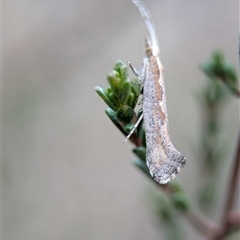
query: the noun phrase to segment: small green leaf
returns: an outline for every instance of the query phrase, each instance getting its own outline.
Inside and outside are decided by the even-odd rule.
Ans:
[[[116,112],[111,109],[112,108],[107,108],[105,111],[109,118],[114,122],[118,122],[116,116]]]
[[[115,71],[113,71],[109,73],[107,77],[108,82],[111,88],[113,93],[118,97],[119,93],[120,78],[118,77],[118,73]]]
[[[114,106],[113,110],[116,111],[119,109],[120,105],[120,104],[115,94],[114,93],[110,93],[107,95],[112,104],[113,106],[114,104]]]
[[[116,107],[114,103],[110,101],[110,100],[107,95],[107,91],[101,87],[97,86],[96,85],[95,90],[97,93],[110,108],[115,109],[116,109]]]
[[[126,136],[127,136],[127,135],[122,128],[118,121],[116,116],[116,112],[111,109],[112,108],[107,108],[105,111],[105,112],[108,116],[110,119],[119,130]]]
[[[118,120],[125,123],[129,123],[132,119],[134,115],[134,109],[133,109],[130,107],[126,105],[122,106],[119,110],[118,108],[116,115]]]
[[[112,92],[112,90],[110,86],[107,88],[107,94],[111,94]]]
[[[152,177],[151,176],[149,172],[149,170],[146,164],[141,160],[137,158],[137,159],[134,160],[134,165],[136,166],[143,172],[152,180],[156,183]]]
[[[162,221],[167,222],[172,221],[172,218],[173,216],[171,204],[163,198],[160,198],[158,207],[158,211],[157,211],[160,216]]]
[[[128,76],[127,71],[128,69],[126,65],[120,60],[115,64],[114,69],[114,70],[118,72],[119,73],[119,77],[121,82],[122,83],[127,80]]]
[[[171,199],[173,204],[177,210],[181,212],[185,212],[189,210],[189,203],[185,193],[181,191],[180,192],[176,192],[173,194]]]
[[[142,146],[138,147],[137,147],[133,149],[133,152],[144,162],[146,162],[146,148]]]
[[[131,108],[135,108],[134,101],[134,95],[131,91],[128,96],[128,100],[127,105],[133,107]]]
[[[203,63],[200,65],[200,66],[202,70],[203,70],[205,74],[211,78],[215,77],[214,76],[214,74],[212,70],[212,66],[207,62]]]
[[[174,191],[175,192],[179,192],[183,191],[181,186],[180,185],[177,181],[174,180],[169,183],[171,186],[171,187]]]
[[[126,133],[130,133],[130,132],[133,128],[135,124],[133,123],[128,123],[124,125],[123,128]]]
[[[128,98],[130,91],[130,82],[126,81],[127,82],[122,83],[119,88],[119,94],[118,96],[120,103],[126,104],[128,102]]]
[[[214,51],[211,57],[211,59],[202,64],[201,63],[201,68],[205,73],[208,76],[213,79],[217,78],[219,80],[225,84],[237,97],[240,97],[240,93],[238,89],[238,79],[237,74],[233,66],[227,62],[225,61],[223,53],[220,51]]]
[[[227,62],[226,64],[225,62],[224,70],[226,73],[226,75],[232,84],[236,84],[237,80],[238,80],[237,75],[235,70],[231,64]]]

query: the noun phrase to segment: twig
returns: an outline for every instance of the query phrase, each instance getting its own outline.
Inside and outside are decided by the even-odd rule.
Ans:
[[[194,211],[191,209],[188,210],[188,211],[184,213],[184,214],[186,218],[189,222],[193,226],[200,232],[206,236],[212,236],[217,233],[218,233],[220,228],[219,227],[217,224],[206,217],[200,216],[200,214],[195,211]],[[165,191],[168,195],[171,195],[175,193],[175,189],[173,188],[172,188],[171,184],[167,184],[165,185],[158,185],[161,189]]]
[[[240,91],[236,88],[229,86],[226,82],[225,78],[218,76],[220,77],[218,77],[220,81],[226,85],[232,92],[235,97],[240,98]]]
[[[186,215],[187,218],[192,225],[202,233],[206,236],[210,237],[214,235],[218,232],[219,232],[219,226],[214,222],[207,218],[202,216],[200,218],[200,215],[191,211],[189,211]]]
[[[240,167],[240,130],[238,136],[237,148],[236,155],[235,153],[234,163],[232,167],[232,174],[231,174],[229,183],[227,197],[226,201],[223,215],[223,219],[222,223],[223,227],[227,228],[229,225],[229,220],[228,216],[230,212],[232,209],[236,193],[239,173]]]
[[[238,180],[240,167],[240,132],[239,130],[238,138],[236,154],[235,153],[234,161],[231,172],[228,188],[227,194],[223,215],[220,232],[215,235],[212,239],[215,240],[222,239],[227,234],[229,227],[231,227],[232,224],[230,218],[231,217],[230,213],[232,209],[236,193]]]
[[[236,97],[240,98],[240,91],[236,89],[231,89],[233,93]]]
[[[197,213],[192,211],[191,209],[188,209],[184,214],[189,222],[191,224],[203,234],[209,236],[209,237],[216,234],[218,231],[219,233],[219,226],[216,225],[216,223],[205,217],[204,218],[200,216],[201,215]],[[163,191],[170,197],[176,192],[175,188],[170,184],[165,184],[163,185],[158,183],[154,181],[161,190]],[[141,146],[142,142],[142,140],[136,135],[138,134],[133,133],[129,139],[136,147]],[[149,174],[145,171],[143,172],[149,176]]]
[[[129,139],[132,143],[136,145],[136,147],[137,147],[141,146],[142,142],[142,140],[138,138],[138,137],[134,132],[130,137]]]
[[[229,217],[230,226],[227,231],[225,235],[228,235],[235,231],[239,230],[240,228],[240,212],[235,210],[230,213],[228,219]]]
[[[230,212],[228,216],[228,220],[232,227],[233,226],[238,226],[239,229],[240,227],[240,211],[238,210],[234,210]]]

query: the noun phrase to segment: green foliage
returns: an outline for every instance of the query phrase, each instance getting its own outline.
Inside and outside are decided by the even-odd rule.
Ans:
[[[187,212],[190,208],[190,204],[187,196],[185,192],[180,185],[176,180],[175,180],[170,183],[171,185],[172,191],[173,189],[170,199],[172,203],[176,210],[180,212],[180,213]]]
[[[197,155],[201,166],[202,179],[199,191],[199,205],[207,212],[214,209],[213,206],[216,202],[218,190],[217,188],[218,184],[218,174],[221,168],[221,163],[226,154],[226,141],[222,140],[220,137],[222,130],[221,115],[228,100],[229,102],[232,92],[235,96],[238,92],[237,85],[237,74],[233,67],[225,60],[222,51],[214,51],[210,59],[201,65],[201,68],[208,78],[205,86],[198,92],[198,101],[200,102],[202,115],[202,122],[201,133],[199,143],[199,150]]]
[[[131,81],[129,79],[127,71],[127,67],[122,61],[118,61],[115,65],[112,71],[108,74],[107,79],[110,86],[106,89],[98,86],[94,88],[98,94],[109,107],[116,113],[114,117],[119,121],[126,124],[131,122],[134,116],[134,109],[138,101],[138,98],[140,94],[141,87],[138,78]],[[126,128],[125,127],[124,131],[128,131],[132,129]]]
[[[233,68],[224,58],[223,53],[219,51],[215,51],[209,60],[202,64],[201,68],[208,78],[206,86],[201,89],[198,94],[198,99],[201,106],[203,123],[199,143],[199,151],[198,156],[201,167],[200,171],[203,173],[201,189],[199,191],[199,198],[200,206],[206,210],[212,209],[215,203],[217,187],[218,172],[226,150],[225,143],[219,139],[222,128],[220,121],[221,115],[221,110],[230,98],[230,92],[236,96],[240,96],[238,88],[238,81],[236,72]],[[179,240],[184,239],[178,221],[177,214],[190,214],[193,208],[186,193],[177,181],[173,181],[163,186],[159,185],[151,176],[148,168],[146,164],[146,146],[145,131],[143,127],[143,122],[142,120],[130,139],[135,145],[133,151],[137,158],[134,161],[134,165],[140,170],[157,186],[161,188],[166,193],[167,197],[156,197],[155,206],[157,209],[156,213],[164,227],[167,239],[172,240]],[[134,110],[137,104],[141,90],[140,81],[137,79],[129,80],[127,66],[119,60],[115,65],[112,71],[108,74],[107,79],[109,86],[107,89],[100,87],[94,87],[97,93],[109,107],[105,111],[107,115],[116,127],[126,136],[133,128],[135,123],[142,113],[141,109],[137,114]]]
[[[182,227],[181,223],[178,218],[177,213],[173,207],[173,205],[170,198],[169,200],[168,197],[162,194],[154,194],[153,197],[154,201],[153,204],[155,207],[155,211],[154,211],[160,224],[161,224],[161,228],[164,229],[165,239],[172,240],[180,240],[184,239],[184,236],[182,231]]]
[[[201,67],[202,69],[209,78],[214,79],[218,79],[224,83],[235,95],[239,97],[240,96],[238,88],[238,79],[237,74],[235,70],[231,64],[226,61],[225,61],[223,53],[220,51],[214,51],[212,55],[210,60],[202,64]]]
[[[133,151],[139,158],[140,159],[145,163],[146,161],[146,148],[142,146],[138,147],[137,147],[133,149]]]
[[[149,180],[153,180],[154,181],[151,176],[149,172],[149,170],[147,166],[143,161],[138,158],[137,157],[134,161],[134,165],[138,168],[145,174],[151,179]]]

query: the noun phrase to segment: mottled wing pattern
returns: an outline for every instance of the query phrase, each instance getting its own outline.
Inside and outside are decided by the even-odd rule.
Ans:
[[[159,51],[158,40],[154,24],[151,18],[151,14],[143,3],[139,0],[132,0],[139,10],[144,19],[150,34],[150,40],[146,41],[146,47],[145,51],[146,55],[143,62],[139,77],[143,83],[143,111],[144,123],[146,134],[146,143],[147,147],[146,152],[146,161],[151,174],[155,180],[161,184],[165,184],[174,178],[175,176],[186,163],[186,158],[181,153],[176,150],[171,142],[169,134],[165,91],[163,73],[163,68],[159,58]]]
[[[149,168],[151,174],[156,181],[162,184],[166,183],[173,179],[175,176],[186,163],[186,159],[181,153],[176,150],[171,142],[169,134],[168,123],[168,119],[166,105],[166,99],[163,75],[162,73],[162,69],[159,65],[158,58],[152,55],[145,58],[144,62],[144,66],[142,74],[144,96],[143,97],[143,107],[144,123],[146,134],[146,141],[147,149],[146,156],[147,164]]]

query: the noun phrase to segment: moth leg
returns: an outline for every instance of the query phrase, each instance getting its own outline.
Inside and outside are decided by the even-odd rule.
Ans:
[[[135,130],[141,121],[143,117],[143,114],[141,114],[138,120],[135,124],[133,128],[130,132],[126,138],[123,142],[124,143],[128,140]]]
[[[139,82],[140,83],[132,82],[134,84],[139,84],[141,87],[141,94],[143,94],[143,80],[137,70],[131,65],[130,61],[128,61],[128,64],[130,68],[136,77],[138,78]],[[142,103],[142,100],[141,101]]]
[[[134,75],[138,78],[139,78],[139,75],[137,70],[131,65],[130,61],[128,61],[128,65],[132,71]]]
[[[138,105],[142,105],[143,103],[143,95],[141,99],[138,104]]]

